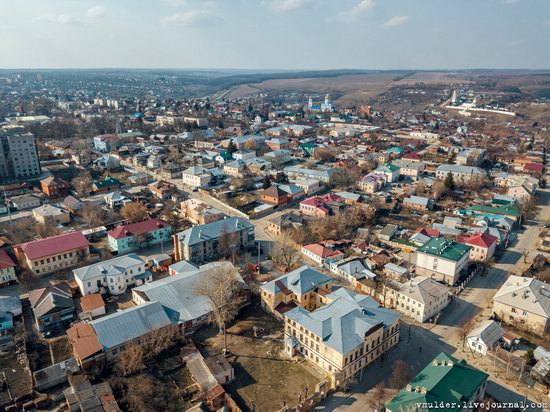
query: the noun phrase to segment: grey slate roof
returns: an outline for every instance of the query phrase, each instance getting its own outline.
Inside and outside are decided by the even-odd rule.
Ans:
[[[272,294],[276,294],[282,291],[281,286],[299,295],[306,293],[313,290],[320,285],[322,285],[332,280],[331,278],[306,265],[301,267],[267,283],[261,286],[261,289],[266,291]]]
[[[121,256],[91,265],[80,268],[74,269],[73,273],[75,277],[83,281],[112,273],[112,274],[124,272],[127,268],[132,267],[145,262],[136,254],[132,253],[127,255]]]
[[[498,290],[493,299],[495,301],[532,313],[545,317],[550,317],[550,285],[537,279],[511,275],[504,285]]]
[[[287,312],[285,316],[298,323],[322,339],[325,344],[343,355],[364,344],[365,334],[372,329],[392,325],[400,316],[392,310],[383,308],[371,297],[355,293],[344,288],[340,288],[326,297],[334,299],[331,303],[312,312],[305,310],[299,306]]]
[[[106,350],[116,347],[158,329],[171,324],[170,320],[162,305],[158,302],[150,302],[117,312],[113,314],[88,322],[93,328],[100,343]]]
[[[200,266],[199,268],[190,268],[176,275],[165,278],[134,288],[134,292],[152,302],[154,301],[161,304],[173,322],[183,323],[209,314],[211,310],[211,304],[208,298],[204,296],[198,295],[194,292],[197,283],[206,276],[212,270],[221,266],[229,267],[234,269],[232,263],[223,261],[225,262],[214,262]],[[235,269],[236,274],[239,280],[244,284],[242,280]]]
[[[468,338],[477,338],[477,341],[482,341],[487,347],[491,347],[504,335],[504,331],[502,327],[496,322],[492,320],[486,320],[468,334]]]
[[[444,172],[459,173],[477,175],[481,175],[485,173],[480,169],[478,167],[462,165],[448,164],[443,164],[438,167],[436,171],[439,172]]]
[[[234,217],[230,217],[222,220],[206,224],[196,226],[176,234],[177,238],[182,244],[191,245],[203,242],[205,240],[218,238],[224,231],[227,233],[231,233],[245,229],[254,228],[254,225],[248,221],[244,219]]]
[[[403,295],[409,297],[415,301],[425,304],[432,299],[428,297],[436,297],[448,292],[449,290],[446,286],[439,283],[433,279],[421,276],[417,276],[404,283],[400,283],[396,282],[392,284],[397,286],[397,290]]]

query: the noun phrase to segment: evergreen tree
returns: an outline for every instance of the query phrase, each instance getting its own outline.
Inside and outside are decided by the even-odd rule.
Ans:
[[[444,181],[445,187],[450,190],[452,190],[455,188],[455,184],[453,176],[451,172],[449,172],[446,177]]]
[[[227,150],[229,154],[232,154],[238,150],[237,146],[236,146],[232,140],[229,144]]]

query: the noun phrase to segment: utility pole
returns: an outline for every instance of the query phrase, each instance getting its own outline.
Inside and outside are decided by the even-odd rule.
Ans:
[[[258,251],[257,270],[257,274],[260,275],[260,262],[261,248],[260,241],[257,241],[258,247]]]

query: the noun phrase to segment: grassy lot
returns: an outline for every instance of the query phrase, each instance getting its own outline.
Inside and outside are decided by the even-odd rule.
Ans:
[[[243,310],[235,324],[228,328],[228,346],[232,355],[229,359],[235,370],[235,380],[225,387],[239,403],[250,408],[254,402],[257,411],[275,411],[282,408],[282,402],[286,401],[287,405],[295,405],[298,401],[301,392],[303,398],[306,386],[309,394],[313,393],[316,385],[320,380],[301,365],[293,362],[284,357],[283,350],[283,332],[282,323],[263,311],[257,304]],[[210,327],[199,331],[194,337],[206,354],[215,354],[220,352],[223,347],[223,336],[217,334],[216,328]],[[253,336],[252,330],[253,326],[265,328],[267,335],[259,338]]]

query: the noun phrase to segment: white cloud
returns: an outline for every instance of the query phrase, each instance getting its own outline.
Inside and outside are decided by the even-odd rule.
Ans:
[[[86,12],[86,16],[92,18],[97,18],[105,16],[106,12],[106,11],[105,7],[101,5],[97,5],[88,9]]]
[[[170,16],[168,16],[162,19],[164,23],[177,25],[188,26],[207,26],[222,22],[221,17],[216,14],[206,10],[192,10],[192,11],[176,13]]]
[[[407,22],[410,18],[410,16],[395,16],[382,25],[385,27],[394,27],[399,26]]]
[[[550,19],[548,19],[544,21],[543,24],[546,26],[550,26]]]
[[[265,0],[261,3],[268,7],[277,12],[283,12],[290,11],[302,8],[311,5],[313,2],[313,0]]]
[[[375,0],[360,0],[351,10],[342,11],[336,15],[335,19],[342,22],[352,22],[363,13],[371,9],[375,6]]]
[[[519,2],[521,0],[504,0],[503,3],[509,5],[514,4]]]
[[[62,25],[76,25],[80,24],[80,21],[71,15],[62,13],[58,14],[54,13],[48,13],[43,15],[42,15],[35,18],[36,21],[40,21]]]

